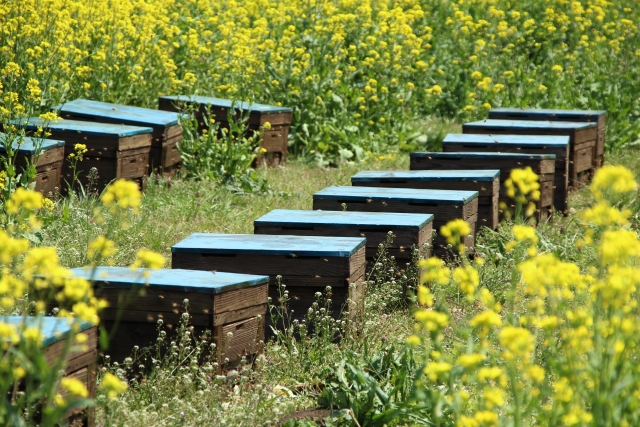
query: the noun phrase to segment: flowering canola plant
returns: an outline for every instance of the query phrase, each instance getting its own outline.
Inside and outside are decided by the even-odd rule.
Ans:
[[[614,208],[616,202],[638,193],[638,184],[629,170],[613,166],[600,169],[594,177],[590,188],[596,199],[595,205],[581,215],[587,237],[579,244],[595,247],[599,262],[585,271],[551,253],[538,253],[539,238],[536,229],[527,225],[513,226],[513,241],[507,246],[517,261],[510,289],[502,295],[493,294],[483,285],[476,267],[464,259],[453,271],[435,258],[422,261],[423,279],[416,296],[420,307],[415,313],[416,331],[408,342],[422,355],[424,362],[413,404],[427,412],[434,425],[469,427],[498,426],[632,426],[640,424],[640,372],[636,366],[640,350],[637,344],[640,322],[638,304],[640,280],[640,239],[636,231],[629,228],[628,213]],[[473,308],[468,318],[456,319],[443,298],[438,297],[449,286],[454,286],[468,298]],[[445,335],[470,338],[445,347]]]
[[[71,326],[72,333],[58,358],[47,360],[43,350],[43,337],[38,327],[30,323],[11,324],[0,318],[0,392],[13,403],[0,407],[0,425],[11,424],[14,417],[21,417],[30,422],[41,416],[41,425],[53,425],[61,420],[64,414],[74,408],[82,408],[93,404],[84,383],[74,378],[60,378],[59,371],[63,369],[68,352],[86,347],[87,336],[79,332],[81,323],[99,324],[99,312],[108,304],[95,296],[91,283],[61,265],[55,247],[32,247],[28,240],[20,237],[21,229],[33,230],[41,225],[35,218],[39,210],[47,209],[42,194],[19,187],[6,202],[6,211],[15,217],[17,222],[0,231],[0,309],[2,313],[34,317],[36,321],[56,306],[55,315]],[[101,200],[104,208],[116,217],[128,210],[136,212],[140,204],[141,194],[134,182],[117,181],[105,190]],[[103,235],[88,244],[88,257],[94,267],[100,264],[116,253],[115,244]],[[133,267],[159,268],[165,263],[162,255],[141,248]],[[110,374],[103,377],[102,386],[110,398],[126,390],[126,383]]]

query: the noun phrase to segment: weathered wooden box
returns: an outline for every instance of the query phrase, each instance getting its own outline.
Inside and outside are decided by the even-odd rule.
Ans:
[[[594,156],[598,134],[597,124],[585,122],[532,121],[522,120],[494,120],[491,119],[464,124],[462,132],[466,134],[513,135],[557,135],[570,137],[569,152],[569,187],[575,187],[587,181],[594,170]]]
[[[18,150],[16,161],[17,173],[22,174],[28,163],[36,165],[35,190],[40,192],[46,195],[50,192],[54,192],[56,188],[60,189],[60,181],[64,158],[65,143],[63,141],[44,139],[33,139],[26,136],[22,142],[14,141],[12,144],[14,150]],[[0,145],[0,156],[7,155],[3,145]],[[38,151],[42,151],[39,156],[36,164],[36,155]],[[7,136],[4,134],[0,134],[0,141]]]
[[[258,131],[268,122],[271,128],[264,130],[264,135],[259,145],[267,151],[257,161],[258,167],[264,163],[270,166],[275,166],[285,163],[288,145],[288,137],[293,115],[293,109],[285,107],[235,101],[228,99],[193,95],[189,96],[181,96],[159,96],[159,109],[169,111],[184,111],[186,107],[197,104],[196,117],[199,119],[201,130],[207,127],[201,119],[208,111],[211,118],[218,122],[222,128],[229,129],[229,114],[235,120],[246,118],[249,132]]]
[[[79,179],[85,186],[88,182],[87,175],[92,167],[96,168],[98,173],[97,192],[102,191],[112,180],[121,178],[138,181],[142,188],[148,170],[151,142],[153,129],[149,127],[139,127],[81,121],[61,120],[57,123],[50,123],[48,129],[52,138],[65,141],[65,158],[75,151],[75,144],[85,144],[88,151],[84,156],[84,160],[78,163]],[[73,173],[68,161],[65,160],[62,172],[62,179],[71,184]],[[29,131],[35,131],[43,122],[38,118],[30,118],[25,128]]]
[[[478,227],[485,226],[494,229],[498,227],[498,202],[500,187],[500,170],[465,170],[433,171],[429,170],[419,171],[362,171],[351,178],[352,185],[356,186],[402,188],[430,189],[443,190],[459,190],[478,191]]]
[[[158,336],[157,322],[160,318],[169,330],[175,329],[184,311],[184,299],[189,300],[189,321],[198,331],[211,330],[216,344],[218,361],[222,364],[225,358],[232,362],[257,352],[259,340],[264,340],[264,320],[267,314],[268,276],[236,274],[222,272],[200,271],[173,269],[148,270],[142,269],[134,270],[124,267],[97,267],[95,271],[88,268],[73,268],[74,275],[93,281],[97,296],[106,300],[110,306],[101,312],[101,320],[109,332],[120,315],[120,323],[106,353],[118,361],[130,356],[135,345],[145,347],[155,342]],[[128,299],[128,303],[122,307],[121,295]],[[142,275],[146,271],[148,278]]]
[[[295,210],[274,210],[254,221],[254,234],[321,236],[366,237],[366,256],[368,260],[374,260],[380,244],[385,241],[390,230],[395,236],[392,245],[387,252],[397,259],[407,262],[412,259],[412,247],[422,248],[426,244],[431,245],[433,215],[427,214],[419,214],[360,212],[313,211]],[[427,250],[424,255],[429,255]]]
[[[332,286],[331,309],[333,315],[336,319],[344,308],[352,315],[362,308],[364,303],[363,283],[365,274],[365,247],[366,239],[349,237],[249,235],[195,233],[172,247],[172,268],[204,270],[221,270],[238,273],[270,275],[269,295],[276,306],[280,298],[276,277],[280,274],[291,299],[289,307],[293,319],[302,320],[315,299],[316,292],[323,292],[327,286]],[[266,324],[271,326],[269,317]],[[270,335],[270,327],[266,332]]]
[[[443,152],[464,152],[468,150],[474,152],[499,152],[533,154],[552,154],[556,155],[554,178],[554,207],[558,212],[566,213],[569,188],[568,172],[569,168],[569,136],[537,135],[499,135],[465,134],[448,134],[442,142]]]
[[[556,121],[579,122],[592,122],[597,123],[598,134],[594,156],[594,167],[601,167],[604,163],[604,154],[606,127],[606,110],[573,110],[551,109],[531,109],[509,108],[498,108],[489,111],[489,118],[493,119],[512,120],[541,120]]]
[[[83,99],[76,99],[56,108],[63,119],[109,123],[133,126],[149,127],[153,129],[148,174],[152,172],[160,173],[169,176],[173,175],[179,166],[181,159],[178,147],[182,140],[182,132],[179,122],[179,113],[122,105]]]
[[[410,170],[444,170],[475,169],[480,164],[485,164],[489,167],[500,170],[500,193],[499,202],[504,202],[513,209],[515,203],[506,195],[504,183],[509,177],[512,169],[523,168],[529,166],[539,177],[541,194],[537,206],[538,213],[537,217],[540,221],[549,217],[552,213],[554,191],[553,187],[555,166],[555,154],[549,154],[487,153],[475,152],[444,153],[440,152],[412,152],[410,156]]]
[[[430,190],[398,188],[332,186],[315,193],[313,197],[313,209],[342,211],[344,203],[347,211],[412,213],[433,214],[433,226],[438,233],[434,243],[434,254],[440,256],[446,255],[446,241],[439,233],[440,227],[452,220],[461,218],[468,223],[472,231],[471,235],[465,239],[464,244],[472,252],[474,248],[477,222],[478,200],[478,191],[472,191]]]
[[[4,316],[1,321],[18,326],[26,321],[26,327],[35,327],[39,329],[42,335],[42,342],[45,358],[49,366],[55,366],[62,355],[66,351],[63,372],[64,376],[82,381],[89,393],[89,398],[96,399],[96,374],[97,346],[98,342],[97,335],[97,328],[86,322],[81,322],[79,330],[87,336],[87,341],[81,344],[72,339],[72,347],[68,350],[66,348],[70,334],[75,334],[66,318],[48,317],[29,317],[25,318],[21,316]],[[72,425],[85,425],[89,427],[95,426],[95,411],[92,407],[81,411],[75,411],[65,414],[64,421]],[[59,390],[63,396],[65,391]]]

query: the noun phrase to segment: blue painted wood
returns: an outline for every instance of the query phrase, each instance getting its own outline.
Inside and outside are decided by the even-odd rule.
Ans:
[[[538,116],[542,119],[555,116],[568,119],[573,118],[578,118],[583,119],[592,117],[597,120],[598,117],[606,115],[607,111],[605,110],[575,110],[553,109],[532,109],[510,108],[497,108],[491,110],[489,114],[497,113],[498,114],[525,114],[529,116]]]
[[[120,138],[142,134],[153,133],[152,127],[143,127],[91,122],[68,120],[59,120],[58,123],[49,123],[48,128],[51,132],[60,133],[84,134],[88,135],[105,137]],[[34,131],[43,126],[43,122],[38,118],[29,118],[26,124],[23,120],[17,121],[13,121],[14,124],[25,126],[26,130]]]
[[[284,210],[276,209],[254,221],[255,226],[273,227],[288,226],[315,226],[319,225],[336,228],[359,227],[386,232],[390,230],[408,230],[417,231],[425,227],[428,223],[433,221],[433,215],[426,214],[387,213],[365,212],[316,211],[294,210]]]
[[[252,287],[268,283],[270,277],[262,275],[254,275],[218,272],[176,269],[160,269],[156,270],[144,269],[133,270],[127,267],[97,267],[95,268],[86,267],[71,269],[76,276],[92,281],[96,284],[107,283],[113,287],[128,289],[134,286],[146,286],[174,292],[192,292],[208,294],[221,294],[232,290]],[[143,275],[145,271],[149,274],[146,279]]]
[[[32,155],[36,154],[36,144],[40,144],[42,152],[57,147],[64,147],[65,143],[64,141],[47,139],[41,140],[36,140],[29,137],[25,137],[20,141],[17,137],[12,143],[12,148],[19,151],[17,152],[21,155]],[[5,147],[7,135],[3,133],[0,133],[0,140],[2,143],[0,146],[0,153],[6,153]]]
[[[463,130],[467,129],[471,130],[481,128],[506,129],[529,129],[534,131],[543,129],[559,131],[575,131],[593,128],[597,128],[597,123],[593,122],[574,122],[552,121],[513,120],[506,120],[489,119],[463,124]]]
[[[59,111],[59,116],[65,113],[95,119],[105,118],[119,120],[122,124],[145,127],[149,126],[164,128],[178,124],[179,115],[178,113],[152,109],[123,105],[83,99],[77,99],[54,108]]]
[[[354,201],[365,201],[368,199],[375,199],[393,202],[394,201],[413,203],[436,202],[440,204],[461,205],[465,205],[480,195],[477,191],[444,190],[394,188],[345,186],[330,186],[314,194],[314,199]]]
[[[43,337],[42,345],[46,347],[63,340],[68,337],[72,329],[67,318],[37,316],[1,316],[0,321],[20,327],[24,323],[26,327],[35,327],[39,329]],[[93,326],[88,322],[79,322],[79,332],[89,329]]]
[[[288,236],[233,234],[194,233],[188,237],[172,247],[172,253],[201,253],[224,254],[242,254],[284,256],[294,255],[299,256],[316,256],[349,257],[366,244],[366,238],[309,236]]]
[[[216,107],[231,108],[233,104],[233,100],[212,97],[193,95],[180,95],[176,96],[162,96],[159,98],[173,102],[179,102],[177,101],[196,103],[203,105],[210,105]],[[292,108],[277,106],[254,103],[242,102],[236,101],[234,107],[239,110],[268,114],[288,112],[293,112]]]
[[[570,137],[566,135],[497,135],[475,134],[448,134],[443,141],[443,145],[448,144],[470,144],[487,145],[502,144],[519,146],[538,147],[553,147],[560,148],[568,146],[570,142]]]
[[[410,152],[410,157],[418,158],[423,157],[450,159],[475,158],[479,160],[495,158],[519,160],[525,159],[544,160],[550,159],[555,160],[556,156],[555,154],[532,154],[510,153],[478,152]]]
[[[387,182],[393,182],[393,180],[398,180],[398,182],[453,182],[468,181],[493,182],[500,174],[500,170],[496,169],[488,169],[486,170],[452,170],[448,171],[432,170],[398,171],[362,171],[353,176],[351,179],[352,184],[370,182],[374,183],[383,180]]]

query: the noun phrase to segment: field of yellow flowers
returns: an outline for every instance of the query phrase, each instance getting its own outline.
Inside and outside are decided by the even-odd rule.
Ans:
[[[25,114],[22,108],[34,100],[38,111],[78,97],[154,107],[160,94],[193,93],[294,107],[295,111],[291,150],[322,163],[357,158],[422,141],[417,120],[430,115],[466,119],[484,116],[492,106],[558,107],[607,109],[609,144],[619,146],[634,142],[638,134],[638,99],[640,59],[638,28],[640,13],[634,0],[561,0],[513,2],[505,0],[409,0],[387,1],[365,0],[220,1],[162,0],[5,0],[0,6],[0,109],[2,116]]]
[[[43,361],[38,331],[25,325],[15,329],[0,321],[0,391],[13,402],[0,408],[0,423],[55,425],[66,410],[98,403],[98,421],[104,425],[273,425],[291,412],[320,405],[334,408],[326,425],[369,426],[418,424],[452,427],[589,426],[636,426],[640,424],[639,311],[638,185],[631,170],[607,166],[595,178],[589,192],[582,190],[584,210],[535,229],[522,223],[479,234],[477,260],[425,261],[421,287],[414,287],[417,308],[406,306],[407,271],[381,257],[379,275],[369,278],[365,316],[347,330],[324,314],[321,299],[308,314],[318,333],[308,335],[284,334],[267,346],[254,365],[246,364],[227,376],[216,376],[216,366],[203,359],[208,343],[189,335],[186,324],[172,342],[159,331],[158,348],[135,354],[123,364],[102,364],[97,402],[87,401],[87,388],[69,379],[59,383],[56,369]],[[346,160],[390,160],[389,168],[406,167],[406,155],[395,153],[425,144],[423,120],[430,117],[457,120],[484,117],[491,107],[514,106],[607,109],[609,150],[634,145],[639,134],[640,14],[635,1],[507,0],[286,1],[178,0],[6,0],[0,3],[0,122],[36,115],[54,121],[50,107],[78,97],[153,107],[161,94],[193,93],[294,107],[291,152],[323,166]],[[171,244],[192,231],[246,232],[251,220],[274,207],[304,208],[316,186],[347,182],[353,164],[330,171],[308,170],[300,161],[285,169],[256,172],[277,181],[283,191],[249,195],[193,181],[152,181],[144,198],[133,183],[118,182],[100,197],[49,200],[27,190],[0,186],[5,206],[0,233],[0,305],[3,313],[40,313],[54,300],[73,324],[81,319],[96,322],[103,302],[95,298],[87,281],[71,278],[67,267],[92,264],[160,266],[163,258],[142,246],[166,254]],[[139,362],[154,367],[144,378],[133,376]],[[448,229],[453,239],[466,231],[452,223]],[[289,419],[288,427],[316,425]]]

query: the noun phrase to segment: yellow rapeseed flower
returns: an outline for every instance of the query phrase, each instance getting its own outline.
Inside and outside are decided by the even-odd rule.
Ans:
[[[114,213],[116,206],[123,209],[132,208],[136,212],[138,211],[141,204],[142,195],[138,188],[138,186],[135,182],[122,179],[120,179],[108,185],[101,197],[102,204],[106,207],[110,207]]]
[[[7,212],[10,214],[17,214],[21,208],[29,210],[34,210],[41,209],[43,205],[43,201],[44,197],[41,193],[19,187],[11,196],[6,206]]]
[[[126,383],[114,375],[110,373],[106,373],[103,377],[101,381],[101,388],[106,391],[109,398],[114,398],[126,391],[128,387]]]

